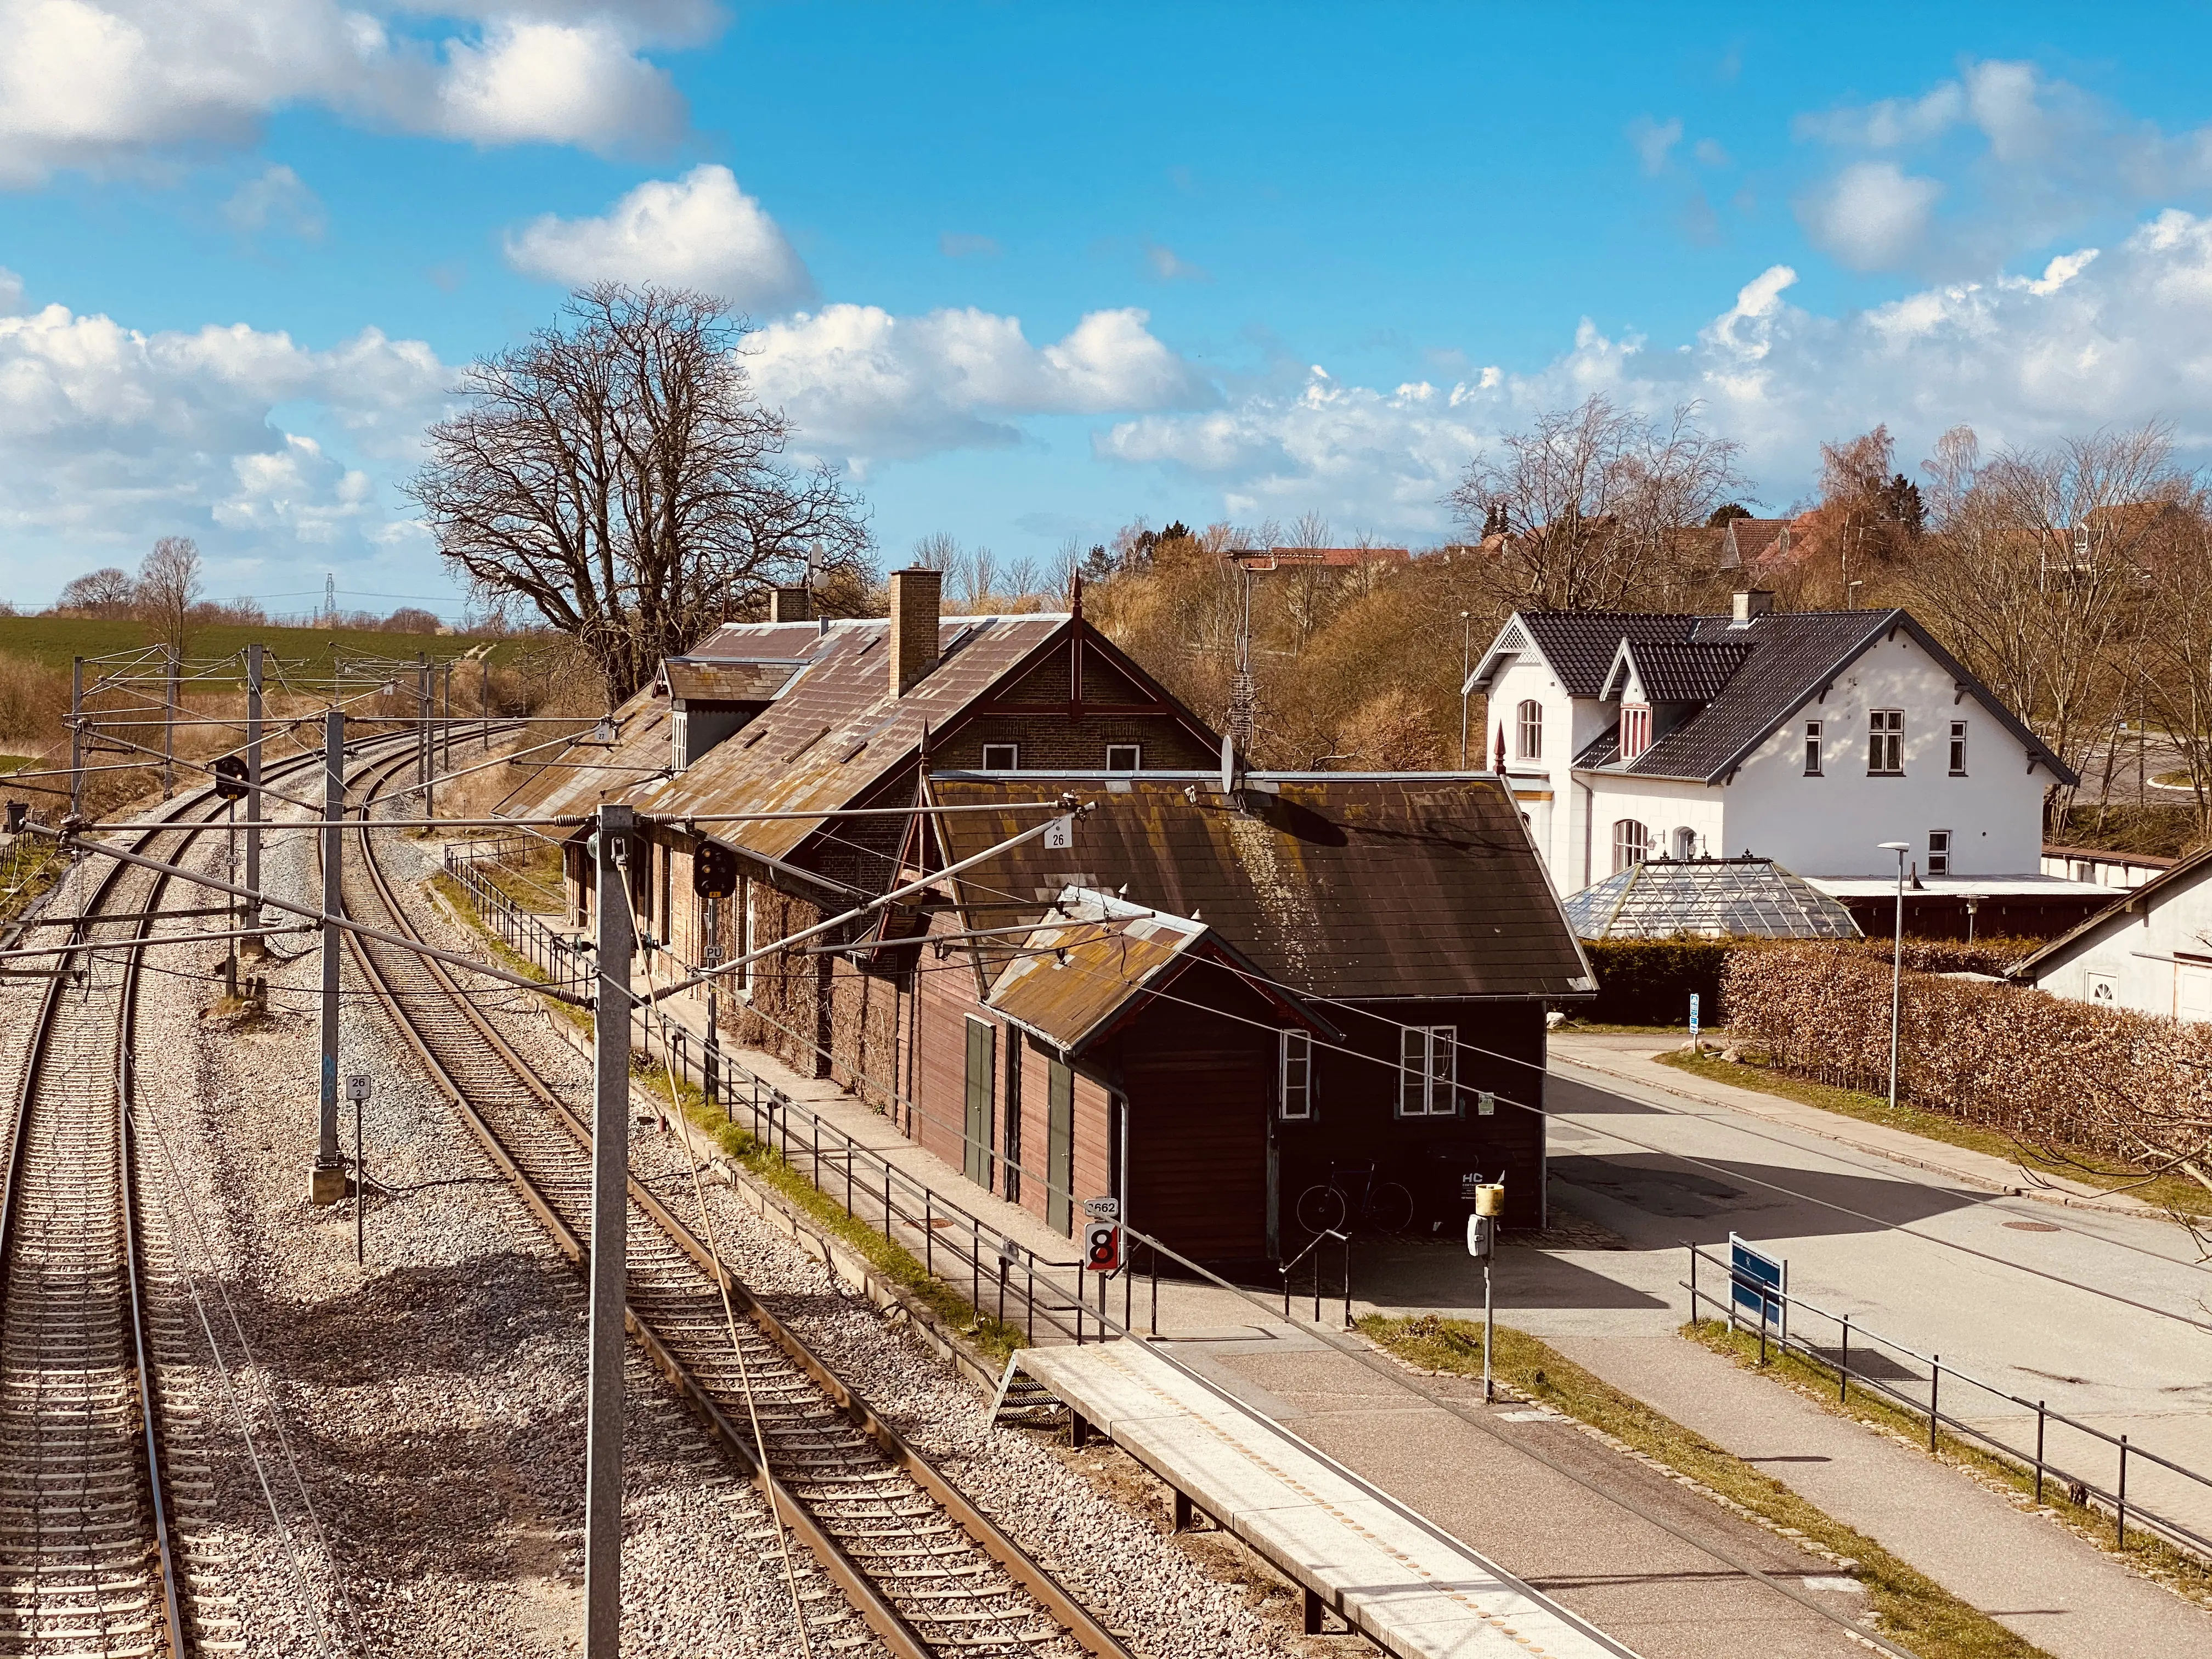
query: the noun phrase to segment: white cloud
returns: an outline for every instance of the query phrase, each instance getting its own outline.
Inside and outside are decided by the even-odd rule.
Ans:
[[[0,0],[0,184],[37,185],[58,168],[129,169],[173,147],[245,144],[264,118],[282,107],[316,105],[360,124],[493,144],[540,142],[619,151],[663,143],[684,128],[684,106],[664,72],[640,54],[653,44],[693,40],[702,30],[697,3],[645,6],[518,0],[459,33],[427,21],[404,0]]]
[[[1684,125],[1679,116],[1661,123],[1647,115],[1635,118],[1626,129],[1627,137],[1638,155],[1640,167],[1646,174],[1655,176],[1666,170],[1671,151],[1683,136]]]
[[[1168,467],[1216,487],[1231,513],[1291,513],[1315,506],[1338,520],[1411,537],[1446,533],[1450,517],[1437,501],[1459,477],[1468,456],[1540,410],[1569,405],[1597,391],[1654,412],[1696,400],[1711,428],[1745,443],[1747,467],[1776,507],[1808,483],[1820,442],[1887,422],[1911,456],[1957,421],[1974,423],[1989,446],[2039,443],[2103,425],[2167,417],[2191,453],[2212,459],[2212,218],[2172,210],[2142,223],[2117,247],[2061,255],[2037,277],[2009,276],[1923,288],[1862,313],[1825,317],[1786,302],[1796,273],[1782,265],[1760,273],[1692,341],[1671,345],[1608,337],[1586,320],[1570,349],[1534,373],[1385,390],[1346,386],[1315,371],[1300,386],[1249,397],[1227,408],[1192,416],[1150,416],[1118,423],[1097,441],[1103,458]]]
[[[1146,262],[1155,276],[1164,281],[1188,281],[1204,283],[1212,282],[1211,273],[1204,268],[1177,255],[1170,247],[1148,240],[1144,246]]]
[[[1945,188],[1935,179],[1905,174],[1896,164],[1886,161],[1859,162],[1845,168],[1825,189],[1800,204],[1800,217],[1816,242],[1849,265],[1860,270],[1893,269],[1920,252],[1928,234],[1931,215]]]
[[[147,333],[57,305],[0,319],[0,531],[10,543],[48,549],[35,568],[8,571],[6,590],[15,598],[40,598],[76,571],[56,564],[56,557],[125,559],[160,533],[198,533],[216,561],[296,554],[304,544],[324,550],[352,536],[371,543],[390,525],[374,479],[412,460],[424,425],[439,412],[453,374],[422,343],[392,341],[371,330],[328,351],[304,349],[286,335],[237,325]],[[356,456],[343,459],[312,434],[286,430],[278,409],[290,423],[312,421]]]
[[[802,449],[864,470],[875,459],[910,458],[945,448],[1011,446],[1022,437],[1012,421],[1024,415],[1110,413],[1194,407],[1211,400],[1212,390],[1190,366],[1146,330],[1147,313],[1134,309],[1092,312],[1059,342],[1038,348],[1025,339],[1019,319],[968,307],[902,319],[875,307],[837,304],[773,324],[754,337],[750,369],[760,397],[793,415]]]
[[[21,279],[15,271],[0,266],[0,317],[12,315],[20,310],[23,302],[25,291]]]
[[[288,165],[270,165],[258,176],[243,182],[222,206],[222,216],[234,228],[249,234],[275,228],[310,240],[319,239],[326,225],[322,203]]]
[[[678,180],[643,182],[623,197],[604,217],[571,220],[544,215],[505,239],[505,254],[511,266],[526,275],[572,285],[602,280],[651,283],[714,293],[743,308],[770,311],[810,296],[814,288],[805,264],[769,215],[739,187],[729,168],[703,164]]]

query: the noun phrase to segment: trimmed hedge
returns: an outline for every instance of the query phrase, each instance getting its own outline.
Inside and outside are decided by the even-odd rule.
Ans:
[[[1904,975],[1900,1030],[1900,1095],[1916,1105],[2039,1144],[2066,1143],[2136,1167],[2203,1153],[2212,1118],[2212,1028],[2061,999],[2032,988],[1946,978],[1910,970]],[[1879,1094],[1887,1088],[1892,976],[1887,957],[1857,943],[1787,942],[1733,956],[1723,975],[1733,1040],[1765,1053],[1777,1067],[1837,1086]]]
[[[1689,996],[1695,992],[1700,998],[1700,1026],[1717,1026],[1725,1019],[1723,970],[1732,954],[1746,949],[1743,940],[1684,939],[1668,940],[1629,939],[1583,941],[1598,982],[1597,1000],[1579,1013],[1595,1022],[1634,1024],[1687,1024]]]

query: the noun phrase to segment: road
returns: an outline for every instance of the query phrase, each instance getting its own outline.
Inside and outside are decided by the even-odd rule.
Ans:
[[[1580,1039],[1560,1045],[1548,1090],[1553,1200],[1615,1235],[1624,1248],[1506,1251],[1498,1267],[1497,1299],[1512,1323],[1547,1337],[1648,1337],[1678,1326],[1688,1315],[1686,1242],[1723,1246],[1734,1231],[1788,1260],[1792,1292],[1887,1338],[1943,1360],[1943,1407],[2033,1443],[2034,1413],[1953,1382],[1954,1365],[2031,1402],[2037,1401],[2212,1475],[2212,1272],[2186,1231],[2160,1218],[2072,1208],[1988,1192],[1740,1110],[1577,1066],[1570,1051],[1599,1060],[1650,1053],[1650,1039]],[[1434,1246],[1400,1245],[1371,1259],[1359,1272],[1362,1298],[1395,1306],[1468,1306],[1471,1277]],[[2130,1460],[2129,1496],[2212,1535],[2212,1490]],[[2117,1455],[2052,1425],[2049,1453],[2112,1485]],[[1924,1367],[1899,1364],[1898,1386],[1925,1397]],[[1832,1347],[1833,1328],[1815,1325],[1798,1334]]]

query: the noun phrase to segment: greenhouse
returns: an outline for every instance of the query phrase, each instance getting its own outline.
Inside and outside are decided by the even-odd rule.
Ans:
[[[1862,932],[1845,907],[1769,859],[1746,856],[1731,858],[1656,859],[1644,860],[1564,900],[1565,913],[1577,935],[1585,939],[1711,938],[1821,939],[1859,937]]]

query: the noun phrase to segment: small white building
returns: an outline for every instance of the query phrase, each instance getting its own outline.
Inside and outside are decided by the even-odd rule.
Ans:
[[[1525,611],[1512,615],[1473,672],[1466,689],[1487,694],[1492,756],[1511,781],[1558,887],[1571,894],[1644,859],[1758,854],[1813,880],[1896,878],[1895,857],[1879,844],[1905,841],[1915,872],[1932,890],[1948,879],[2002,878],[2042,895],[2078,885],[2040,872],[2042,805],[2046,787],[2075,779],[2039,739],[1903,610],[1777,613],[1763,592],[1737,593],[1733,616]]]
[[[2155,1015],[2195,1021],[2212,1021],[2212,851],[2186,857],[2013,968],[2011,976],[2056,995]]]

